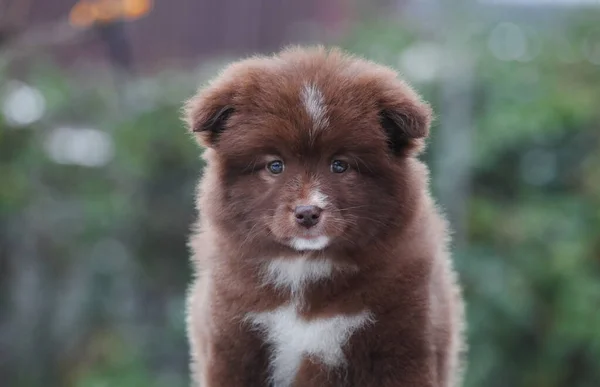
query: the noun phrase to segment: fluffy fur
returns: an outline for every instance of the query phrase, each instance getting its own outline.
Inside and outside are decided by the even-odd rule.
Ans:
[[[463,302],[447,250],[448,228],[429,195],[427,168],[416,158],[428,135],[431,117],[430,107],[391,69],[332,49],[293,47],[269,57],[258,56],[233,63],[186,104],[186,119],[191,132],[205,149],[206,169],[198,189],[199,222],[190,242],[196,276],[188,297],[188,328],[195,384],[204,387],[254,386],[453,387],[460,385],[463,314]]]

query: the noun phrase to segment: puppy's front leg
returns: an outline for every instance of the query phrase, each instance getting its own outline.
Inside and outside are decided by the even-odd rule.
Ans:
[[[214,290],[210,287],[211,283],[206,277],[196,280],[190,292],[188,300],[188,334],[192,359],[193,387],[261,387],[266,386],[268,361],[267,351],[261,338],[245,324],[238,311],[222,306],[232,304],[228,302],[210,302]]]
[[[421,373],[415,374],[409,374],[401,376],[394,376],[389,378],[385,378],[380,382],[368,386],[372,387],[439,387],[447,387],[445,386],[441,386],[433,379],[432,375],[426,371]]]
[[[449,387],[439,385],[436,375],[435,360],[432,356],[413,356],[406,354],[407,356],[398,357],[392,356],[380,358],[372,364],[373,367],[372,372],[373,378],[367,378],[368,382],[360,385],[367,387]]]
[[[262,342],[253,332],[242,329],[230,335],[214,335],[204,343],[198,343],[203,355],[197,357],[195,365],[196,387],[223,387],[227,386],[244,387],[262,387],[267,386],[268,371],[267,354]]]

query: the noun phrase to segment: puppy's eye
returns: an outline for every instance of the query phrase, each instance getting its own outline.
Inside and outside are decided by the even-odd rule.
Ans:
[[[331,165],[331,171],[334,173],[341,173],[345,172],[348,168],[348,163],[344,161],[340,160],[334,160]]]
[[[278,174],[282,173],[284,169],[284,165],[283,161],[279,160],[275,160],[270,162],[269,162],[266,167],[269,172],[273,174]]]

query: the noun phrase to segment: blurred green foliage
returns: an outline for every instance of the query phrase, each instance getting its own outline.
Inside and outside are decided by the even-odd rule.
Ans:
[[[188,380],[184,317],[184,294],[190,275],[186,242],[189,229],[194,217],[193,204],[195,181],[203,166],[198,149],[180,123],[181,102],[194,91],[199,79],[191,74],[159,74],[148,79],[137,79],[117,90],[106,75],[69,77],[46,64],[38,66],[27,81],[42,93],[46,101],[46,114],[41,121],[22,127],[13,127],[0,115],[0,246],[1,330],[0,379],[15,387],[45,385],[88,387],[97,386],[185,386]],[[80,132],[90,128],[109,135],[112,156],[107,163],[91,167],[74,163],[58,163],[49,147],[58,130],[65,127]],[[3,91],[8,96],[11,82],[6,82]]]
[[[109,75],[65,74],[50,65],[39,65],[26,81],[40,90],[47,104],[43,119],[25,127],[15,128],[0,113],[0,345],[0,379],[11,386],[142,387],[187,385],[187,351],[184,320],[184,297],[189,276],[186,239],[193,216],[194,183],[202,167],[199,150],[186,133],[180,120],[180,104],[212,70],[199,73],[166,72],[115,86]],[[489,52],[487,39],[495,23],[480,23],[470,27],[467,42],[475,62],[471,193],[468,200],[468,244],[454,252],[468,304],[468,338],[470,350],[466,386],[506,387],[600,387],[600,145],[600,67],[580,57],[566,63],[557,53],[556,33],[563,34],[576,50],[600,19],[587,15],[549,31],[522,25],[532,31],[540,52],[527,61],[500,61]],[[54,129],[65,126],[93,128],[109,135],[114,154],[106,164],[93,167],[57,163],[47,148]],[[368,22],[355,28],[343,43],[346,48],[397,67],[403,51],[429,37],[400,28],[396,22]],[[416,85],[439,111],[439,78]],[[437,156],[431,151],[423,156],[430,161]]]

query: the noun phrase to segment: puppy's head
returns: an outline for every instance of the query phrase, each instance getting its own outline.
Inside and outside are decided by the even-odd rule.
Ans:
[[[207,148],[207,167],[204,186],[203,213],[209,222],[241,246],[275,250],[293,250],[354,249],[374,243],[395,230],[410,218],[424,189],[423,171],[415,158],[428,134],[431,113],[429,108],[395,72],[385,67],[332,50],[317,48],[291,48],[271,57],[256,57],[232,64],[188,102],[186,108],[187,123],[199,142]]]

